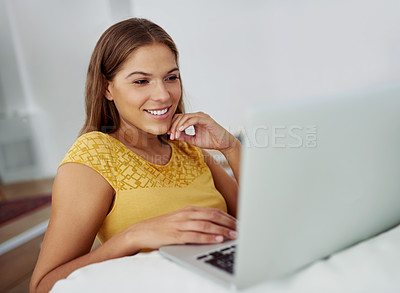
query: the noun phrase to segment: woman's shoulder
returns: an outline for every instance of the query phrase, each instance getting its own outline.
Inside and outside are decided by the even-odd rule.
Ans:
[[[115,174],[117,174],[115,163],[115,154],[114,156],[112,141],[107,134],[96,131],[92,131],[79,136],[70,148],[63,158],[59,166],[59,167],[67,163],[77,163],[85,165],[99,173],[102,177],[106,179],[115,190],[117,183]]]
[[[98,131],[92,131],[90,132],[85,133],[81,135],[80,135],[76,141],[91,140],[96,140],[103,143],[109,143],[110,141],[110,137],[108,134]]]
[[[108,157],[112,156],[112,148],[113,150],[112,142],[110,138],[107,134],[100,132],[96,131],[92,131],[81,135],[76,140],[70,148],[64,157],[62,163],[69,162],[78,162],[98,160],[107,159],[111,159]]]
[[[87,133],[83,134],[76,139],[72,146],[72,150],[73,149],[80,146],[80,147],[84,147],[84,149],[92,148],[97,149],[110,149],[112,146],[112,142],[109,135],[98,131],[92,131]]]

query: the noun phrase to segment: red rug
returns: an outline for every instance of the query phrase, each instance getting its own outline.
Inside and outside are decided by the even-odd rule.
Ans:
[[[51,195],[44,195],[42,196],[38,196],[8,201],[0,202],[0,226],[10,221],[15,219],[26,215],[34,211],[51,203]]]

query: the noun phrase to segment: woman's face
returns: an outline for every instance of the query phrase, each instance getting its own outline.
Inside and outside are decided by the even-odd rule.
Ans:
[[[153,45],[144,46],[134,51],[130,57],[124,62],[122,68],[116,75],[113,81],[108,83],[106,94],[106,98],[113,101],[119,113],[121,121],[121,129],[141,130],[151,134],[157,135],[164,134],[168,131],[174,114],[181,96],[181,88],[179,76],[179,70],[175,60],[175,56],[171,50],[165,45],[161,44],[151,44]]]

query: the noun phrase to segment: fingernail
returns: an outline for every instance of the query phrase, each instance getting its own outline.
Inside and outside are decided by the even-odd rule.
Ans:
[[[183,131],[184,130],[184,126],[181,126],[179,129],[179,131]]]
[[[223,236],[216,236],[216,238],[215,238],[217,242],[219,242],[223,241]]]
[[[172,132],[170,135],[170,140],[173,140],[174,138],[174,136]]]
[[[181,133],[177,132],[176,131],[175,136],[177,139],[179,138],[179,134]]]
[[[236,238],[237,236],[237,232],[232,230],[232,231],[229,232],[229,234],[232,238]]]

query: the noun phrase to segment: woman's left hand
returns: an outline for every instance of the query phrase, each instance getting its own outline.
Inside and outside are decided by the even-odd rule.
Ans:
[[[235,143],[237,139],[231,134],[216,122],[208,115],[199,111],[198,113],[180,114],[176,114],[173,118],[170,129],[168,132],[171,140],[179,140],[187,142],[201,148],[212,149],[223,151],[230,149]],[[189,126],[193,126],[195,130],[195,135],[189,135],[184,132]]]

